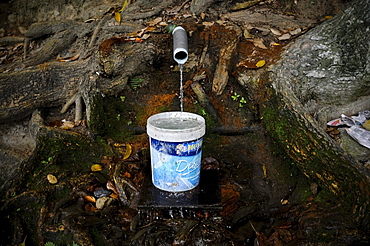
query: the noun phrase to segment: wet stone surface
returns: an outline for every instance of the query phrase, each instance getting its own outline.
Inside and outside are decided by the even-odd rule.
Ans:
[[[160,190],[153,185],[149,176],[147,176],[141,194],[141,199],[138,205],[139,210],[160,208],[167,209],[175,208],[192,209],[216,210],[220,211],[222,210],[221,197],[219,182],[219,175],[217,170],[202,170],[201,172],[199,185],[195,188],[189,191],[183,192],[169,192]]]

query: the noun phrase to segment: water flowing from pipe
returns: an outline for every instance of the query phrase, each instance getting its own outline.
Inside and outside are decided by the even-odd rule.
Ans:
[[[184,97],[183,80],[183,65],[181,64],[179,64],[180,72],[180,94],[179,99],[180,97],[180,109],[182,113],[184,110]]]

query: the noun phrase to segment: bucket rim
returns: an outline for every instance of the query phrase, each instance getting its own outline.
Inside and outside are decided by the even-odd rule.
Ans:
[[[176,111],[172,111],[168,112],[164,112],[160,113],[150,116],[147,120],[147,134],[152,138],[162,141],[174,142],[189,141],[195,140],[201,138],[205,135],[205,119],[201,116],[197,114],[188,112]],[[185,119],[194,119],[200,122],[198,125],[194,127],[182,129],[170,129],[157,127],[151,124],[154,120],[163,119],[168,117],[175,118],[182,117]]]

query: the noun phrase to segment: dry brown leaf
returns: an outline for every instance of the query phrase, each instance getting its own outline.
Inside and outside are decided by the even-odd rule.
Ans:
[[[109,180],[106,185],[106,187],[107,189],[112,191],[116,194],[118,194],[118,192],[115,185]]]
[[[149,26],[145,28],[145,32],[151,32],[157,29],[156,28],[155,26]]]
[[[272,28],[270,29],[273,34],[277,36],[280,36],[281,34],[281,32],[279,30]]]
[[[158,17],[153,20],[146,23],[148,26],[154,26],[161,22],[162,21],[162,17]]]
[[[125,178],[131,178],[132,176],[129,172],[125,172],[124,175]]]
[[[91,196],[84,196],[84,198],[83,196],[84,200],[95,203],[96,201],[95,197]]]
[[[210,26],[214,25],[214,22],[203,22],[202,24],[205,26]]]
[[[62,120],[62,126],[61,124],[60,128],[66,130],[73,128],[75,126],[74,122]]]
[[[107,197],[100,197],[102,198],[98,198],[96,202],[96,208],[99,209],[103,209],[105,207],[110,205],[110,204],[113,200],[113,198]]]
[[[85,210],[90,212],[94,212],[97,211],[97,208],[91,204],[89,204],[89,203],[85,205]]]
[[[48,180],[50,184],[56,184],[58,182],[57,178],[53,175],[52,174],[48,174],[47,176],[47,180]]]
[[[149,38],[151,35],[149,34],[144,34],[141,38],[141,40],[145,40]]]
[[[280,40],[281,41],[287,40],[291,38],[291,35],[288,33],[285,34],[277,38]]]
[[[117,194],[113,193],[109,195],[110,197],[116,200],[118,200],[118,198],[119,198]]]
[[[80,53],[76,54],[75,56],[64,58],[60,58],[62,57],[58,56],[58,60],[61,62],[67,62],[74,61],[78,59],[80,55]]]
[[[268,48],[264,45],[263,40],[264,39],[253,39],[253,44],[257,47],[262,49],[266,49]]]
[[[243,33],[244,37],[244,38],[249,39],[251,39],[255,37],[251,34],[250,33],[246,28]]]
[[[267,245],[282,246],[285,244],[280,240],[279,236],[280,236],[278,232],[274,232],[269,238],[267,242],[266,241]]]
[[[297,35],[302,33],[302,29],[300,28],[298,28],[289,32],[291,35]]]

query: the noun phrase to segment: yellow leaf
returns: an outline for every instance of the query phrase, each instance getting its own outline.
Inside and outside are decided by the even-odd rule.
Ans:
[[[265,64],[266,63],[265,60],[260,60],[260,61],[256,63],[256,67],[263,67]]]
[[[281,202],[282,205],[285,205],[289,203],[289,201],[285,199],[282,199]]]
[[[58,182],[57,178],[53,175],[52,174],[48,174],[47,177],[47,178],[49,182],[49,183],[54,184],[56,184]]]
[[[127,159],[129,156],[130,158],[130,156],[132,152],[132,146],[130,144],[126,144],[126,147],[123,159]]]
[[[93,172],[97,172],[102,170],[103,169],[102,166],[98,164],[95,164],[91,166],[91,171]]]
[[[365,121],[362,125],[363,127],[363,128],[369,131],[370,131],[370,120]]]
[[[129,4],[129,0],[124,0],[124,2],[122,8],[118,11],[120,12],[124,11],[124,10],[127,6]]]
[[[119,12],[115,12],[115,20],[119,23],[121,23],[121,14]]]

